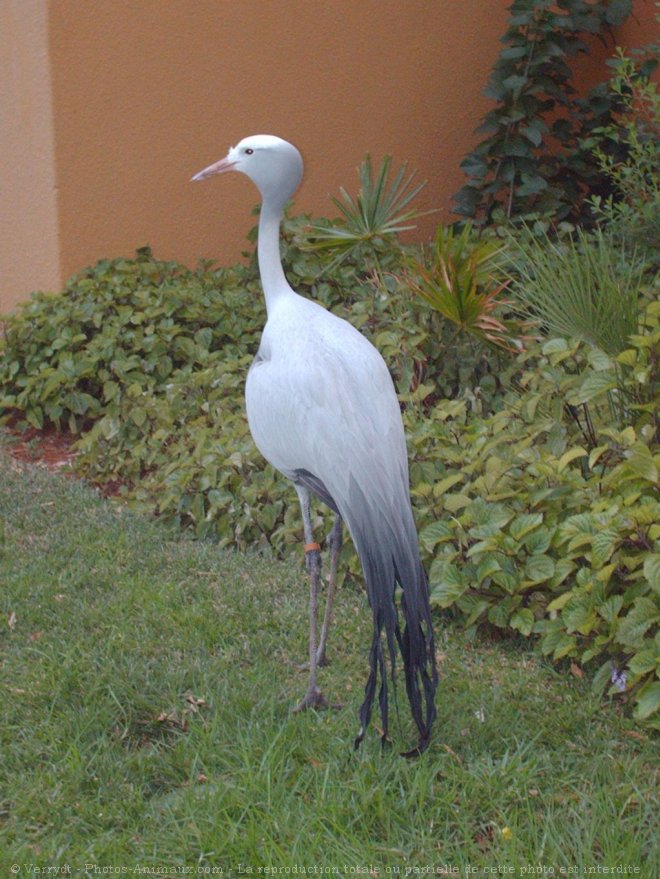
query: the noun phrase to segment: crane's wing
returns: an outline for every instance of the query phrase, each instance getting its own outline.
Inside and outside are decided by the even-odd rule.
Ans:
[[[409,499],[407,456],[400,410],[391,378],[381,355],[355,328],[312,302],[298,297],[283,304],[269,316],[258,355],[250,370],[246,387],[246,408],[251,431],[258,449],[276,468],[295,481],[302,481],[339,512],[347,525],[362,563],[374,619],[374,636],[370,656],[372,668],[361,713],[362,727],[359,741],[368,722],[378,677],[381,681],[380,703],[383,726],[387,730],[387,689],[381,634],[384,629],[393,668],[397,643],[403,655],[407,691],[420,733],[420,748],[425,747],[435,713],[433,701],[437,679],[426,578],[419,557],[416,531]],[[394,596],[397,581],[403,588],[402,610],[407,624],[402,636]],[[425,718],[421,703],[426,702]]]
[[[347,500],[351,479],[356,479],[376,493],[397,490],[407,494],[408,473],[405,441],[398,402],[387,367],[376,349],[353,327],[313,303],[299,298],[295,312],[290,308],[268,320],[258,354],[249,373],[246,389],[246,404],[251,433],[260,451],[277,469],[293,479],[297,470],[307,470],[323,481],[337,503],[341,505]]]

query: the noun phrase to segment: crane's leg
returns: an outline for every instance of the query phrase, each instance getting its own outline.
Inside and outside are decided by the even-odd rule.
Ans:
[[[314,541],[310,510],[310,492],[303,486],[295,485],[301,505],[305,543],[305,557],[310,583],[309,626],[309,677],[307,691],[293,711],[298,712],[311,707],[325,708],[328,704],[317,685],[317,618],[321,568],[320,547]]]
[[[319,644],[317,650],[316,656],[317,666],[327,665],[326,650],[328,633],[330,625],[338,571],[339,558],[342,546],[342,520],[338,513],[328,539],[330,550],[330,573],[327,597]]]

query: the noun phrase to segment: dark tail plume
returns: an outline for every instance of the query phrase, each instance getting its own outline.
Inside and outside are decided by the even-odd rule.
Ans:
[[[387,658],[394,681],[398,653],[403,662],[406,693],[419,734],[418,746],[405,755],[410,757],[420,755],[428,746],[432,725],[436,716],[435,695],[438,679],[427,579],[420,560],[417,537],[411,510],[407,502],[394,510],[369,508],[361,495],[362,504],[352,497],[350,507],[352,515],[347,516],[346,520],[363,567],[373,619],[374,631],[369,655],[370,671],[360,712],[361,728],[355,742],[356,748],[361,743],[369,723],[377,685],[380,678],[379,702],[383,739],[387,736],[389,720]],[[401,586],[402,594],[398,608],[395,596],[396,584]],[[400,626],[400,614],[403,618],[403,633]]]

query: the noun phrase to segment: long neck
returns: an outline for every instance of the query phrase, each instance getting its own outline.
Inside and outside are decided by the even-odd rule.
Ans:
[[[277,301],[283,298],[294,294],[287,281],[282,267],[279,246],[279,230],[283,211],[280,206],[265,199],[262,203],[259,222],[258,237],[258,260],[261,279],[267,309],[269,313]]]

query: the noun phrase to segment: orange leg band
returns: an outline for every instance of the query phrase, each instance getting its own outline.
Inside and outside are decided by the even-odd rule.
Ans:
[[[321,548],[319,544],[314,542],[304,544],[304,552],[307,553],[315,551],[320,551]]]

